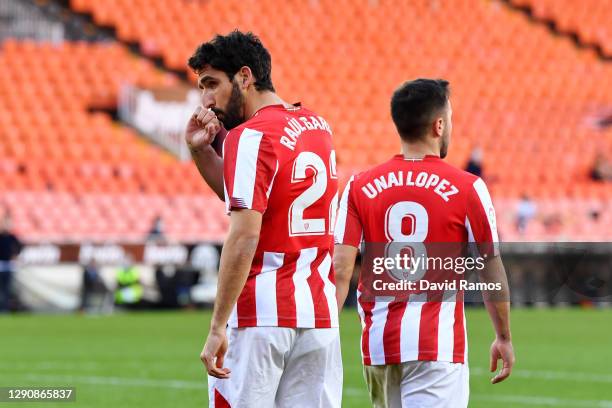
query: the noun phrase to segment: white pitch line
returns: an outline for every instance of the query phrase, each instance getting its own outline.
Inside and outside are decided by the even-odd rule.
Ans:
[[[182,389],[207,389],[204,379],[200,382],[196,381],[190,381],[166,379],[152,379],[129,377],[84,376],[58,375],[44,375],[30,374],[23,377],[29,379],[39,381],[46,381],[87,384],[103,385],[124,386],[156,387]]]
[[[599,374],[579,372],[559,371],[524,370],[518,369],[512,371],[511,377],[548,380],[557,380],[564,381],[598,383],[612,383],[612,374]],[[482,368],[477,367],[475,368],[470,368],[470,374],[478,376],[493,376],[493,374]]]
[[[0,371],[19,370],[35,371],[39,370],[43,371],[62,370],[96,370],[103,366],[93,362],[71,363],[67,363],[64,361],[49,361],[47,362],[40,362],[31,364],[27,363],[0,363]]]
[[[531,405],[579,408],[612,408],[612,400],[586,400],[559,398],[538,396],[516,395],[498,395],[476,394],[471,396],[471,399],[493,401],[511,403],[515,403],[525,405]]]
[[[205,382],[164,379],[153,379],[126,377],[87,376],[41,375],[31,374],[25,376],[25,378],[38,381],[46,381],[63,382],[71,384],[83,384],[137,387],[188,389],[205,390],[206,386]],[[504,395],[474,394],[470,397],[479,400],[485,400],[512,403],[518,403],[526,405],[542,405],[560,407],[585,408],[612,408],[612,400],[585,400],[523,395]],[[348,387],[344,389],[343,394],[349,396],[367,396],[367,392],[364,385],[363,389]]]
[[[612,374],[600,373],[602,374],[593,373],[562,371],[528,370],[524,369],[515,369],[512,373],[511,377],[519,378],[565,381],[578,382],[601,383],[612,383]],[[12,364],[0,363],[0,371],[21,370],[26,370],[30,372],[38,370],[49,371],[56,369],[61,369],[92,370],[103,366],[96,363],[77,363],[71,364],[64,361],[48,361],[35,364]],[[480,367],[470,367],[470,374],[476,376],[493,376],[493,374]],[[129,366],[141,366],[143,365],[134,363]]]

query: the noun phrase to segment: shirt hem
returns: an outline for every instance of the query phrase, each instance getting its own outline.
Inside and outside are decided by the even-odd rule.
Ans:
[[[407,362],[422,361],[434,361],[455,363],[462,364],[466,364],[466,354],[453,354],[451,359],[444,358],[442,359],[435,357],[426,355],[418,358],[413,358],[399,359],[390,363],[385,363],[375,364],[366,362],[366,358],[363,358],[362,361],[364,366],[374,366],[397,365],[402,364]],[[376,356],[375,360],[393,360],[398,355],[394,354],[395,355],[380,356]],[[367,357],[367,360],[373,360],[371,355]],[[431,351],[430,354],[434,354]],[[420,353],[423,354],[428,354],[426,353]]]
[[[259,317],[241,317],[238,319],[233,319],[228,322],[228,326],[232,328],[253,327],[275,327],[298,328],[338,328],[340,324],[336,323],[332,324],[332,319],[327,318],[325,319],[321,318],[315,319],[313,325],[306,325],[302,324],[298,325],[295,321],[295,318]]]

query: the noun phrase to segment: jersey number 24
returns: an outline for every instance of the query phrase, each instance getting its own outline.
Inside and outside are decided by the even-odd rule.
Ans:
[[[320,214],[322,217],[312,218],[304,218],[304,213],[305,209],[315,204],[326,192],[328,179],[327,174],[327,167],[324,161],[320,156],[313,152],[303,151],[295,159],[293,165],[291,183],[298,183],[303,182],[310,178],[306,176],[308,168],[313,171],[313,183],[297,197],[290,206],[288,215],[289,223],[289,236],[296,236],[333,234],[337,210],[338,192],[331,201],[327,214]],[[329,159],[329,177],[337,180],[335,153],[332,149]],[[326,229],[326,218],[328,221]]]

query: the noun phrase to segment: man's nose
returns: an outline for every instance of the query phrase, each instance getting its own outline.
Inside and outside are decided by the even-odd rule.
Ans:
[[[201,103],[203,107],[207,109],[212,108],[215,106],[215,102],[214,98],[210,95],[208,94],[202,93],[201,99]]]

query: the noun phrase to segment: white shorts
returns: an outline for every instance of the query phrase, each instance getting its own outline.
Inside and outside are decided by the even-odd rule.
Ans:
[[[230,379],[218,379],[208,375],[209,395],[209,408],[245,408],[249,407],[264,408],[340,408],[341,404],[343,372],[338,328],[316,329],[299,329],[276,327],[248,327],[244,328],[228,328],[228,350],[223,365],[231,370]]]
[[[373,407],[378,408],[463,408],[468,407],[469,393],[469,370],[467,364],[431,361],[413,361],[395,365],[364,366],[364,373]]]

